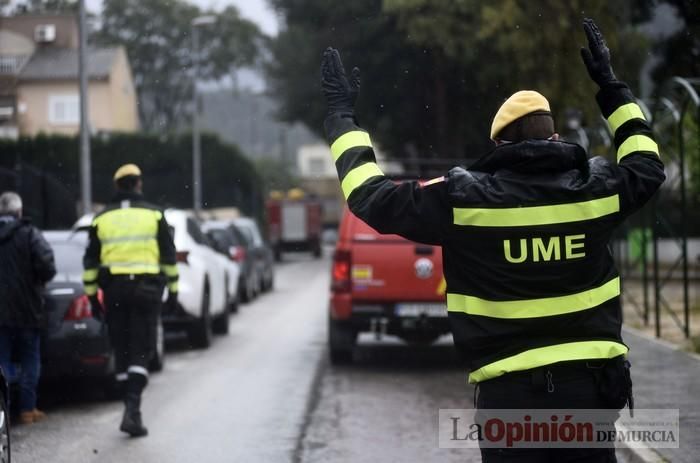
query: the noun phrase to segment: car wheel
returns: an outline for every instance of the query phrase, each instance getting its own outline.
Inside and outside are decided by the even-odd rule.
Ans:
[[[156,337],[155,341],[156,343],[153,356],[149,364],[149,370],[153,372],[161,371],[164,367],[165,361],[165,349],[164,330],[161,316],[159,315],[157,319],[156,330]]]
[[[352,363],[353,359],[353,355],[357,337],[357,332],[349,325],[340,321],[329,319],[328,338],[329,352],[330,360],[333,365],[343,365]]]
[[[211,344],[213,334],[212,331],[212,327],[210,307],[209,285],[206,281],[202,299],[202,312],[200,317],[192,322],[189,332],[189,339],[192,346],[196,348],[208,348]]]
[[[276,246],[273,251],[274,259],[277,262],[281,262],[282,260],[282,253],[280,247]]]
[[[272,271],[270,271],[264,282],[263,289],[264,293],[272,290],[274,286],[274,275]]]
[[[239,299],[240,298],[236,297],[230,301],[228,305],[228,309],[230,313],[237,313],[239,308]]]
[[[248,277],[247,275],[243,282],[241,294],[241,299],[242,301],[247,303],[252,301],[253,297],[252,292],[249,275]]]
[[[2,396],[0,399],[1,404],[0,405],[0,463],[10,463],[11,459],[10,432],[10,419],[9,410],[7,405],[6,397]]]
[[[220,335],[227,335],[229,332],[229,312],[228,307],[225,307],[222,313],[214,317],[212,327],[214,333]]]

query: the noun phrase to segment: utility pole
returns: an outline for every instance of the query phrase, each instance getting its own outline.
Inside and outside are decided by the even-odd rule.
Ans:
[[[81,188],[82,211],[83,215],[92,211],[92,194],[90,140],[90,131],[88,101],[88,87],[87,64],[86,53],[87,55],[87,32],[86,21],[85,0],[79,0],[79,70],[80,114],[80,166]]]
[[[193,97],[192,138],[193,154],[192,158],[193,186],[193,210],[198,216],[202,209],[202,170],[201,147],[199,120],[200,104],[197,85],[197,81],[199,74],[199,70],[200,52],[198,26],[213,24],[216,20],[215,16],[208,15],[194,18],[191,23],[193,64]]]

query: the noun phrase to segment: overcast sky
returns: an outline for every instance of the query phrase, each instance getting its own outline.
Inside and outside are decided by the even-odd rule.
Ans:
[[[232,4],[236,6],[244,17],[258,24],[262,31],[270,35],[276,35],[278,30],[278,22],[275,13],[269,6],[266,0],[187,0],[191,3],[197,4],[202,8],[211,8],[217,10],[223,9],[225,7]],[[97,13],[101,8],[102,0],[86,0],[88,9]]]

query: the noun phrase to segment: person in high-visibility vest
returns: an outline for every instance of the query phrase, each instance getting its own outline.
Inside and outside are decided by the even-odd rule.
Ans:
[[[107,207],[93,219],[89,232],[89,243],[84,256],[84,286],[91,303],[93,314],[97,319],[106,321],[111,342],[114,349],[117,381],[124,385],[125,410],[120,429],[134,437],[147,436],[147,429],[143,424],[140,409],[142,393],[148,382],[150,360],[155,353],[157,324],[165,282],[168,289],[168,304],[177,304],[178,276],[175,245],[163,212],[156,207],[144,201],[142,194],[142,177],[140,169],[135,164],[126,164],[117,170],[114,177],[117,193]],[[104,306],[98,295],[98,285],[103,290]]]
[[[468,169],[454,168],[445,176],[428,182],[391,182],[378,167],[369,134],[357,125],[354,108],[360,85],[358,68],[347,77],[337,50],[325,50],[321,67],[322,87],[328,106],[325,128],[344,193],[351,211],[381,233],[397,234],[418,242],[442,246],[447,306],[455,345],[470,367],[469,382],[479,384],[478,408],[553,408],[618,410],[632,402],[627,346],[621,340],[620,278],[607,245],[615,228],[650,199],[665,179],[664,168],[650,127],[627,85],[616,78],[611,67],[609,49],[592,19],[583,21],[589,49],[582,49],[583,61],[592,79],[600,88],[596,99],[613,132],[617,156],[616,162],[588,156],[581,146],[558,140],[547,99],[535,91],[516,92],[500,107],[493,121],[491,135],[497,147]],[[481,449],[485,461],[505,461],[559,461],[551,452],[564,449]],[[577,449],[578,461],[616,461],[613,447]]]

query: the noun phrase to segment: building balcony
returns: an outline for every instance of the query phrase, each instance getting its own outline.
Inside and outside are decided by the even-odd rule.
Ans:
[[[18,75],[31,56],[28,55],[0,55],[0,75]]]

